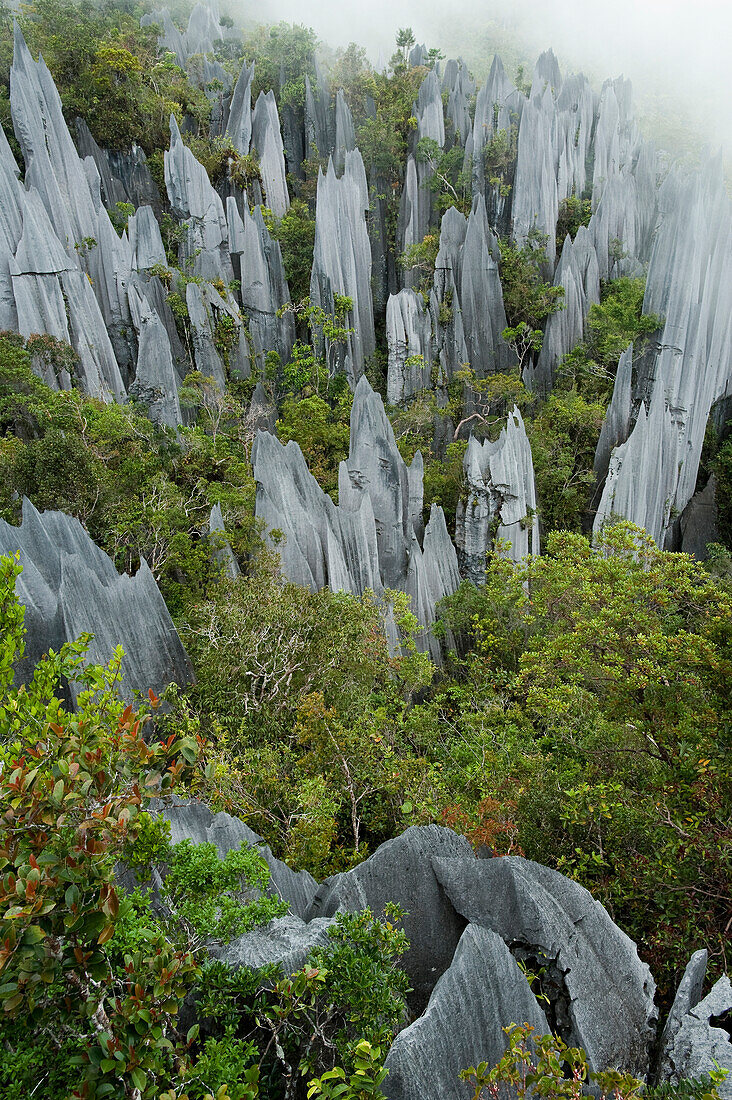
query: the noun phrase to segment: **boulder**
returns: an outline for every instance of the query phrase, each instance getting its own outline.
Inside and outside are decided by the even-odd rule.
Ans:
[[[533,969],[546,968],[544,984],[552,1005],[546,1009],[552,1027],[569,1045],[584,1047],[592,1071],[614,1066],[645,1078],[649,1067],[649,1049],[655,1035],[657,1012],[654,1003],[655,984],[648,967],[639,959],[635,944],[615,925],[602,905],[583,887],[555,871],[520,857],[506,857],[466,862],[433,858],[433,868],[446,897],[464,919],[495,931],[510,948]]]
[[[503,1028],[513,1023],[530,1024],[540,1036],[549,1032],[549,1025],[524,975],[500,937],[486,928],[470,924],[461,935],[452,964],[435,985],[424,1014],[396,1037],[385,1062],[388,1073],[383,1089],[388,1100],[464,1100],[470,1088],[458,1078],[460,1071],[483,1060],[492,1066],[499,1061],[508,1045]]]
[[[449,966],[466,922],[447,898],[432,869],[433,860],[442,856],[447,862],[476,863],[469,841],[447,829],[432,825],[423,827],[413,826],[397,837],[383,844],[365,861],[353,869],[327,879],[317,891],[305,914],[306,921],[318,916],[332,916],[340,909],[358,911],[368,906],[375,915],[380,915],[387,903],[394,902],[406,910],[403,925],[410,947],[399,964],[407,971],[413,990],[409,1001],[416,1012],[423,1009],[437,980]]]

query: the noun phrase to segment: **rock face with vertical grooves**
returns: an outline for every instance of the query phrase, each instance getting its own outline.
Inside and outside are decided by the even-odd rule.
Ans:
[[[190,149],[183,143],[176,119],[171,115],[170,124],[171,140],[169,149],[164,154],[166,188],[173,213],[183,223],[185,231],[180,247],[181,264],[192,269],[193,273],[211,281],[220,280],[228,284],[233,277],[228,250],[228,230],[221,199],[212,186],[205,168],[198,162]]]
[[[378,597],[385,588],[405,591],[412,599],[412,609],[423,627],[429,628],[435,619],[435,604],[459,586],[456,554],[446,531],[443,510],[434,507],[422,542],[422,460],[419,451],[409,468],[401,458],[379,394],[375,394],[364,377],[356,388],[351,418],[351,447],[348,459],[339,468],[339,506],[324,493],[309,472],[299,447],[292,441],[284,447],[268,433],[259,433],[253,453],[254,474],[257,485],[256,514],[268,530],[280,530],[286,539],[277,546],[284,575],[290,580],[316,590],[325,586],[359,595],[370,588]],[[428,632],[417,640],[438,661],[441,649]]]
[[[732,1012],[732,985],[728,976],[724,975],[716,982],[707,996],[701,999],[702,986],[706,963],[705,952],[697,952],[690,962],[681,984],[662,1038],[658,1075],[660,1081],[676,1084],[682,1080],[706,1075],[715,1069],[727,1070],[727,1078],[716,1087],[723,1100],[732,1099],[732,1041],[723,1021],[728,1021]]]
[[[591,305],[600,303],[600,278],[596,252],[587,228],[581,225],[573,242],[567,234],[553,284],[564,288],[564,295],[560,301],[561,308],[550,315],[535,370],[525,372],[524,382],[533,391],[546,396],[551,391],[556,370],[561,361],[584,337],[586,319]]]
[[[342,87],[337,91],[335,106],[335,134],[333,158],[336,169],[341,172],[345,169],[346,154],[354,150],[356,146],[354,125],[350,109],[346,101]]]
[[[193,679],[192,669],[150,569],[144,561],[134,577],[118,574],[110,558],[93,542],[77,519],[57,511],[38,512],[28,499],[23,501],[23,521],[19,528],[0,521],[0,552],[9,556],[19,551],[23,571],[16,584],[17,596],[26,609],[26,653],[16,672],[21,683],[28,681],[39,658],[51,648],[57,651],[64,642],[76,640],[84,631],[95,635],[88,652],[88,661],[108,664],[117,645],[124,649],[122,696],[132,702],[134,689],[144,692],[151,688],[159,695],[172,681],[184,686]]]
[[[289,196],[287,187],[284,151],[279,118],[274,93],[271,89],[268,93],[260,92],[252,116],[251,148],[258,158],[266,203],[276,217],[282,218],[289,208]]]
[[[679,451],[679,438],[669,410],[666,406],[662,384],[656,382],[650,404],[650,412],[646,412],[646,404],[642,404],[633,430],[626,441],[614,449],[610,458],[607,477],[594,523],[595,532],[614,518],[624,518],[645,529],[658,545],[663,546],[665,534],[670,522],[670,515],[678,473]],[[652,477],[643,476],[645,471],[655,471]]]
[[[633,344],[631,344],[621,355],[616,373],[612,397],[603,422],[595,454],[594,471],[598,484],[602,483],[606,477],[613,449],[626,441],[630,432],[632,405]]]
[[[381,914],[387,902],[395,902],[407,911],[402,923],[410,945],[400,964],[408,973],[413,990],[412,1004],[420,1011],[424,1008],[437,979],[449,967],[466,922],[456,912],[441,890],[432,868],[432,859],[439,857],[471,863],[476,861],[469,843],[448,829],[432,825],[424,827],[411,827],[399,836],[381,845],[373,855],[353,869],[326,879],[313,898],[305,915],[306,920],[321,916],[331,916],[341,909],[357,911],[368,906],[374,914]]]
[[[462,573],[475,584],[483,584],[485,580],[486,556],[498,540],[503,540],[510,545],[501,552],[516,563],[530,553],[539,554],[539,530],[531,450],[519,410],[515,407],[498,439],[481,443],[471,435],[463,464],[465,488],[458,506],[456,525],[456,541]]]
[[[386,313],[386,328],[388,352],[387,397],[389,403],[395,405],[407,400],[416,393],[431,387],[432,344],[431,321],[429,312],[424,306],[422,296],[409,289],[405,289],[389,297]]]
[[[331,161],[326,172],[318,174],[314,257],[311,280],[311,300],[328,314],[334,313],[334,293],[352,298],[353,308],[349,316],[354,332],[349,335],[345,347],[337,346],[327,349],[331,373],[344,372],[354,388],[363,371],[365,360],[374,353],[375,343],[371,281],[371,250],[365,216],[369,206],[368,191],[362,157],[357,149],[346,154],[344,174],[339,178]]]
[[[251,215],[246,202],[241,216],[234,198],[230,196],[227,200],[227,219],[229,227],[229,245],[236,277],[240,283],[240,296],[243,311],[247,319],[258,375],[263,376],[265,352],[274,350],[278,353],[283,364],[288,362],[295,337],[294,317],[290,311],[278,317],[278,312],[291,298],[285,275],[279,243],[272,238],[266,227],[260,207],[255,207]]]
[[[644,526],[661,545],[673,536],[673,514],[682,514],[694,493],[707,422],[714,402],[727,391],[732,375],[732,226],[730,203],[723,186],[720,162],[709,162],[702,171],[684,179],[672,172],[664,182],[659,195],[660,224],[655,236],[647,279],[644,311],[657,313],[665,320],[653,354],[647,355],[634,387],[634,402],[643,402],[630,438],[614,452],[595,527],[615,513]],[[654,471],[654,477],[639,476],[639,472]]]
[[[252,109],[251,105],[252,91],[252,83],[254,75],[254,62],[251,66],[243,65],[234,90],[230,105],[227,126],[227,132],[237,150],[244,155],[248,154],[250,149],[252,132]]]
[[[448,899],[467,921],[490,929],[521,957],[547,967],[546,985],[555,988],[552,1010],[556,1030],[569,1045],[584,1047],[590,1068],[596,1071],[615,1064],[639,1077],[646,1077],[650,1044],[654,1037],[657,1012],[654,1003],[655,984],[648,967],[640,961],[635,944],[613,923],[604,907],[583,887],[555,871],[521,857],[504,857],[471,862],[440,859],[433,860],[434,871]]]
[[[388,1100],[465,1100],[467,1087],[459,1078],[460,1071],[483,1060],[494,1066],[505,1052],[507,1041],[503,1028],[512,1023],[527,1023],[535,1028],[537,1035],[547,1034],[550,1029],[545,1016],[519,967],[500,937],[486,928],[469,925],[462,934],[452,963],[436,984],[424,1014],[398,1035],[384,1063],[389,1073],[382,1087]],[[449,861],[462,864],[463,860]]]

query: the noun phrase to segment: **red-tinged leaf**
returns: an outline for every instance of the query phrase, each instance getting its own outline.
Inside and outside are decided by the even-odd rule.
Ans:
[[[32,868],[36,870],[40,870],[38,863],[34,854],[31,853],[29,857],[29,863]]]
[[[151,687],[148,691],[148,696],[151,704],[154,708],[158,706],[160,700]]]
[[[126,725],[128,724],[133,713],[133,709],[131,705],[128,705],[125,709],[121,717],[120,722],[121,725]]]
[[[101,946],[109,940],[114,934],[115,928],[113,924],[109,924],[101,932],[97,940],[97,944]]]

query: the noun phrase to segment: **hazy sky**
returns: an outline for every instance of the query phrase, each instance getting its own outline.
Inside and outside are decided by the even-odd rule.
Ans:
[[[348,0],[240,0],[242,13],[247,19],[268,22],[283,19],[312,26],[323,40],[336,47],[354,41],[367,46],[374,60],[380,47],[387,58],[392,51],[397,28],[412,25],[418,40],[437,46],[448,32],[452,42],[471,42],[471,27],[497,20],[511,28],[525,43],[530,56],[551,45],[562,60],[596,79],[625,73],[637,89],[640,113],[667,112],[690,116],[693,125],[718,143],[725,141],[727,155],[732,149],[732,0],[554,0],[441,0],[372,0],[368,3]],[[651,89],[658,94],[649,98]]]

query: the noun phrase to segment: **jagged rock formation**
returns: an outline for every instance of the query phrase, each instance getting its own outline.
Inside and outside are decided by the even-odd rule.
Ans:
[[[613,449],[627,439],[630,431],[632,402],[633,344],[621,354],[616,374],[611,401],[606,412],[596,450],[594,462],[594,471],[599,485],[603,482],[607,474]]]
[[[726,975],[722,976],[702,1000],[702,993],[707,961],[707,951],[695,952],[687,966],[662,1035],[658,1071],[658,1081],[676,1084],[683,1079],[697,1078],[717,1069],[727,1070],[728,1076],[717,1088],[723,1100],[732,1098],[732,1044],[729,1031],[729,1022],[732,1012],[732,985]]]
[[[266,203],[276,217],[282,217],[288,211],[290,203],[287,185],[283,143],[274,92],[271,90],[266,93],[260,92],[252,116],[251,150],[257,155]]]
[[[365,862],[318,885],[309,875],[297,874],[280,862],[244,823],[226,814],[214,815],[202,804],[174,799],[156,807],[171,823],[171,839],[214,843],[221,856],[244,841],[259,848],[271,870],[270,892],[290,901],[293,912],[212,952],[229,966],[280,964],[287,975],[306,963],[308,950],[324,946],[336,912],[369,909],[378,915],[391,900],[407,910],[403,923],[411,947],[401,960],[414,990],[409,1005],[418,1018],[397,1036],[385,1060],[389,1072],[383,1087],[390,1100],[440,1100],[465,1096],[458,1071],[482,1061],[494,1066],[506,1050],[505,1026],[527,1022],[541,1035],[556,1031],[570,1044],[584,1044],[591,1068],[617,1067],[645,1077],[648,1072],[656,1015],[653,978],[631,942],[585,889],[555,871],[519,857],[477,859],[466,839],[436,825],[413,827],[379,847]],[[732,996],[727,978],[720,981],[704,1002],[700,1002],[706,956],[704,952],[692,960],[664,1032],[663,1050],[680,1058],[685,1051],[684,1071],[705,1072],[713,1055],[727,1065],[727,1034],[706,1021],[727,1010]],[[522,967],[542,969],[542,1006],[534,994]],[[681,1073],[681,1062],[662,1061],[662,1080]]]
[[[442,82],[442,92],[448,92],[448,100],[445,112],[446,121],[451,125],[451,140],[464,146],[472,130],[472,124],[470,114],[470,103],[476,91],[475,82],[462,59],[446,61]]]
[[[334,314],[334,293],[352,298],[353,306],[351,313],[353,330],[344,346],[336,345],[326,349],[331,373],[345,372],[351,385],[355,386],[364,369],[365,360],[375,351],[375,340],[371,283],[371,250],[365,216],[369,206],[368,190],[362,158],[358,150],[346,153],[344,174],[339,178],[331,161],[326,172],[319,171],[317,189],[315,247],[311,281],[311,300],[328,314]]]
[[[336,96],[335,109],[335,132],[333,158],[336,169],[341,173],[345,168],[346,154],[354,150],[356,146],[354,125],[350,109],[346,101],[343,89],[339,89]]]
[[[385,1062],[389,1072],[383,1086],[387,1100],[465,1100],[466,1087],[459,1077],[460,1071],[483,1060],[494,1066],[507,1048],[502,1021],[529,1023],[540,1036],[551,1030],[521,970],[500,937],[487,929],[470,924],[463,933],[451,964],[436,984],[424,1014],[396,1037]]]
[[[242,155],[249,154],[252,134],[252,83],[254,75],[254,62],[251,66],[243,65],[236,83],[230,104],[226,130],[235,147]]]
[[[19,528],[0,521],[0,554],[11,555],[19,552],[23,571],[15,584],[19,600],[25,606],[26,646],[24,659],[18,665],[16,675],[21,683],[28,682],[39,659],[52,647],[56,653],[65,642],[74,641],[85,631],[94,635],[89,647],[87,661],[107,665],[117,644],[123,647],[121,695],[132,702],[134,690],[145,692],[150,688],[160,695],[171,681],[185,686],[193,677],[190,664],[150,569],[143,560],[136,576],[119,575],[112,561],[91,539],[78,520],[59,511],[38,512],[27,498],[23,503],[23,520]]]
[[[315,86],[314,90],[308,74],[305,78],[305,152],[307,157],[316,156],[324,160],[332,154],[334,141],[334,120],[331,115],[330,106],[331,97],[329,84],[316,59],[313,59],[315,71]]]
[[[75,121],[76,131],[76,146],[82,159],[91,156],[99,174],[102,201],[108,210],[112,210],[118,202],[130,203],[136,207],[148,205],[153,207],[157,216],[162,213],[160,194],[150,172],[144,151],[135,144],[129,152],[123,153],[103,149],[97,144],[84,120],[78,117]]]
[[[510,545],[502,550],[512,561],[519,561],[530,553],[539,554],[539,530],[531,451],[519,410],[515,406],[497,440],[480,442],[472,435],[463,462],[465,489],[458,506],[456,525],[456,541],[462,574],[476,584],[484,584],[487,552],[501,539]]]
[[[657,1012],[654,1003],[655,984],[647,966],[640,962],[634,943],[615,926],[604,908],[587,890],[557,872],[520,857],[469,861],[438,859],[432,861],[433,870],[452,905],[472,925],[481,925],[497,933],[520,961],[546,968],[544,987],[552,990],[550,1012],[552,1027],[569,1045],[584,1047],[590,1068],[597,1071],[612,1064],[619,1048],[623,1050],[623,1068],[641,1077],[648,1072],[648,1050],[654,1037]]]
[[[595,524],[596,528],[612,514],[619,514],[646,528],[660,544],[675,538],[673,516],[682,513],[694,492],[705,431],[713,403],[726,392],[732,372],[732,220],[718,161],[686,181],[671,173],[660,190],[661,223],[655,237],[648,274],[644,310],[657,313],[665,319],[654,354],[647,356],[632,393],[640,407],[632,434],[614,453]],[[638,470],[659,471],[658,479],[638,476]]]
[[[600,277],[596,251],[586,227],[580,226],[574,241],[567,234],[553,284],[564,288],[560,309],[550,315],[535,369],[530,367],[524,373],[525,384],[533,391],[545,395],[551,391],[556,370],[563,357],[571,351],[585,336],[585,321],[591,305],[600,303]]]
[[[181,266],[209,281],[231,282],[233,275],[228,250],[228,230],[221,198],[212,186],[206,171],[183,141],[175,117],[171,115],[170,123],[171,143],[164,155],[165,181],[171,208],[185,230],[180,247]]]
[[[339,506],[324,493],[309,472],[299,447],[292,441],[283,447],[271,434],[259,433],[253,452],[254,475],[257,483],[256,514],[268,531],[280,530],[286,537],[278,546],[283,573],[292,581],[317,590],[325,586],[361,595],[368,587],[379,597],[385,589],[398,589],[411,596],[413,612],[426,629],[434,622],[436,603],[459,586],[457,561],[441,508],[434,506],[422,540],[422,460],[419,451],[409,469],[401,458],[380,396],[375,393],[363,377],[356,388],[351,416],[351,443],[349,457],[339,468]],[[430,634],[417,641],[438,660],[441,650]]]
[[[234,198],[228,197],[226,209],[229,232],[229,244],[235,275],[240,283],[240,297],[243,310],[247,318],[251,352],[256,362],[258,376],[264,373],[264,359],[267,351],[277,351],[283,364],[288,362],[295,337],[294,315],[289,311],[277,316],[283,306],[291,300],[285,275],[279,242],[274,240],[267,229],[259,205],[251,215],[245,202],[241,216]]]
[[[315,894],[305,915],[306,920],[321,916],[331,916],[341,909],[356,911],[368,906],[375,913],[381,913],[388,902],[395,902],[407,911],[402,923],[410,946],[400,962],[409,975],[413,989],[411,1003],[419,1012],[424,1008],[437,979],[449,967],[466,923],[442,893],[432,867],[433,859],[442,858],[476,863],[468,841],[447,829],[432,825],[425,827],[411,827],[398,837],[381,845],[371,857],[352,870],[327,879]]]
[[[240,574],[239,566],[230,544],[227,539],[224,521],[220,504],[215,504],[211,510],[208,525],[208,533],[210,541],[214,547],[213,556],[224,575],[230,579],[236,579]]]
[[[407,400],[416,393],[431,386],[432,345],[431,319],[421,296],[411,289],[405,289],[389,297],[386,314],[386,329],[388,352],[387,397],[389,403],[395,405]]]

